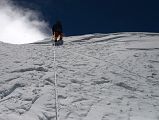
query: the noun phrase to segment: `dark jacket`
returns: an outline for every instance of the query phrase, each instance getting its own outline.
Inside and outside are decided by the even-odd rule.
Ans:
[[[56,24],[53,25],[52,30],[53,34],[55,33],[53,32],[58,32],[62,33],[63,32],[62,25],[60,21],[57,21]]]

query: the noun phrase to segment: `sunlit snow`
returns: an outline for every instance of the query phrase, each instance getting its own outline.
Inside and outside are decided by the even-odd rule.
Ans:
[[[49,28],[48,29],[48,24],[44,21],[39,20],[40,18],[40,16],[34,11],[27,9],[21,8],[18,6],[17,6],[10,1],[12,0],[0,0],[0,27],[1,25],[0,32],[0,41],[7,42],[5,43],[19,44],[30,43],[47,38],[48,35],[46,33]]]
[[[64,38],[64,45],[60,46],[54,47],[49,39],[32,44],[16,45],[7,44],[2,42],[0,44],[0,120],[55,120],[55,97],[54,74],[55,69],[57,73],[58,92],[59,120],[159,120],[159,34],[155,33],[113,33],[111,34],[92,34],[80,36],[72,36]],[[56,64],[54,64],[54,49],[56,52]]]

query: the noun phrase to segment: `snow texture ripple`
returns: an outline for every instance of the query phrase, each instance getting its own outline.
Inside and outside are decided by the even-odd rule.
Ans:
[[[76,36],[64,37],[64,45],[56,47],[56,64],[59,112],[59,120],[159,120],[159,34],[155,33],[130,33],[95,34]],[[49,39],[31,44],[17,45],[7,44],[0,41],[0,120],[55,120],[55,104],[54,61],[54,48]]]

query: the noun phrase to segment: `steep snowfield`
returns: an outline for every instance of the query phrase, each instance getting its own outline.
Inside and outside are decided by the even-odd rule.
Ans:
[[[151,33],[115,33],[113,34],[94,34],[79,36],[66,37],[64,40],[65,41],[63,46],[58,46],[54,49],[51,42],[47,41],[42,41],[35,44],[13,45],[0,42],[0,120],[55,120],[55,102],[54,69],[57,73],[58,91],[59,115],[59,120],[159,120],[159,34]],[[54,65],[54,50],[56,51],[56,62]]]

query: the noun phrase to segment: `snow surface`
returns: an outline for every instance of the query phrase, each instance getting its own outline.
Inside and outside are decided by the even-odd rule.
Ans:
[[[93,34],[77,36],[65,37],[63,46],[53,47],[50,39],[31,44],[17,45],[7,44],[0,41],[0,120],[55,120],[55,102],[54,69],[57,73],[58,91],[59,120],[159,120],[159,34],[155,33],[113,33],[111,34]],[[56,52],[56,62],[54,65],[54,49]]]

